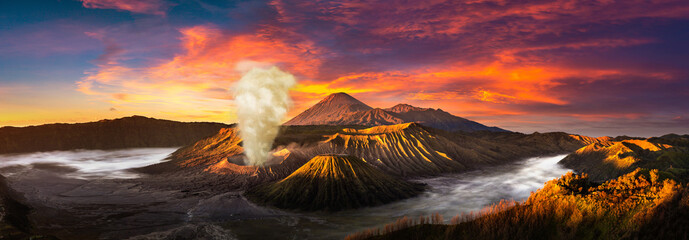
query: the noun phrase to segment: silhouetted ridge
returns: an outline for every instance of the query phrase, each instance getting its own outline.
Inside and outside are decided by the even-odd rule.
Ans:
[[[221,123],[195,122],[180,122],[150,118],[139,116],[132,116],[123,118],[93,122],[69,124],[61,123],[22,127],[0,127],[0,153],[13,153],[43,151],[85,149],[111,149],[145,147],[173,147],[186,145],[216,133],[222,128],[229,126]]]

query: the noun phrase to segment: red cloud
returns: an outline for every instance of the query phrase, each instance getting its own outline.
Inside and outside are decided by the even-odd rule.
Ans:
[[[106,9],[112,9],[123,10],[132,12],[145,14],[164,15],[169,5],[161,0],[81,0],[83,6],[87,8]]]
[[[257,33],[236,34],[225,32],[212,25],[201,25],[192,27],[180,29],[180,53],[169,59],[160,59],[144,66],[133,67],[119,62],[114,57],[109,61],[100,61],[97,69],[85,73],[86,77],[77,83],[77,90],[115,105],[152,109],[169,108],[173,106],[175,110],[167,110],[166,114],[181,114],[185,116],[198,115],[225,110],[220,114],[215,114],[207,120],[224,121],[230,116],[225,109],[230,109],[231,99],[229,88],[241,77],[238,69],[250,65],[275,65],[294,74],[303,80],[317,75],[321,62],[318,56],[328,55],[308,41],[299,41],[293,42],[274,37],[265,31]],[[100,36],[101,39],[108,40],[105,36]]]
[[[659,93],[687,89],[686,85],[672,83],[682,78],[681,73],[652,68],[637,68],[622,65],[597,65],[569,59],[588,54],[663,43],[662,36],[629,34],[625,32],[607,33],[622,23],[640,18],[687,18],[689,10],[681,1],[669,0],[657,5],[649,5],[641,1],[627,1],[591,3],[580,1],[521,2],[515,1],[480,1],[461,2],[436,0],[422,3],[363,3],[358,1],[318,2],[275,0],[269,4],[275,11],[274,19],[264,21],[254,29],[237,33],[211,25],[203,25],[180,29],[181,36],[178,54],[170,58],[155,60],[146,65],[133,67],[118,63],[120,51],[114,42],[102,57],[101,65],[78,83],[82,92],[100,97],[114,104],[158,104],[175,107],[178,114],[199,116],[227,108],[232,103],[227,89],[239,78],[238,65],[246,60],[276,65],[298,76],[300,84],[294,91],[296,109],[290,114],[295,115],[331,92],[347,92],[376,107],[386,107],[401,102],[427,107],[441,108],[454,114],[509,128],[526,124],[540,127],[543,123],[552,120],[576,122],[597,121],[602,118],[637,118],[643,115],[663,114],[634,97],[656,102],[664,99],[683,100],[646,94],[645,89],[650,88]],[[93,35],[102,40],[108,38]]]

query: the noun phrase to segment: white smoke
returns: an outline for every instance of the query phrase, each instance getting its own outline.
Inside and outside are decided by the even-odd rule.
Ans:
[[[294,76],[289,73],[285,72],[274,66],[269,68],[254,67],[244,74],[234,87],[235,101],[237,108],[239,131],[246,157],[245,162],[248,165],[263,165],[268,159],[273,142],[278,133],[280,125],[282,121],[292,104],[292,101],[289,95],[289,89],[297,83]]]

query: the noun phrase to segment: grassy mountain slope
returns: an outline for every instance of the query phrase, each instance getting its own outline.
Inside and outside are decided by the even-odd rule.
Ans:
[[[689,151],[686,147],[676,146],[645,140],[629,139],[618,141],[610,141],[591,144],[579,149],[562,160],[561,163],[568,167],[580,172],[586,172],[594,180],[601,181],[617,177],[630,171],[637,168],[648,168],[653,169],[668,170],[680,173],[682,168],[688,168],[689,159],[685,159],[688,155]]]
[[[543,188],[534,193],[524,202],[503,202],[485,209],[479,213],[472,213],[454,217],[449,224],[440,224],[443,221],[421,222],[403,218],[380,229],[373,229],[351,235],[347,239],[554,239],[689,239],[689,229],[685,227],[689,222],[689,153],[683,145],[686,141],[674,134],[669,140],[666,136],[646,140],[622,138],[606,142],[594,142],[571,155],[565,160],[591,167],[598,175],[594,180],[586,173],[577,174],[569,173],[546,183]],[[613,165],[615,170],[606,169],[606,165]],[[668,145],[672,142],[678,145]]]
[[[620,177],[600,184],[590,181],[585,174],[579,175],[568,173],[560,178],[547,182],[543,188],[533,194],[524,202],[503,202],[485,209],[481,213],[457,216],[451,220],[451,224],[426,224],[405,218],[382,229],[374,229],[351,235],[347,239],[351,240],[360,239],[686,239],[689,235],[689,230],[685,227],[689,222],[689,187],[673,179],[664,178],[658,170],[637,169]]]

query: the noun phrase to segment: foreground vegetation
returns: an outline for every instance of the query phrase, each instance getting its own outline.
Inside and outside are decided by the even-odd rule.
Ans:
[[[689,239],[689,186],[689,154],[686,148],[688,136],[674,136],[647,140],[658,146],[663,143],[668,145],[653,149],[637,147],[642,142],[624,141],[601,144],[594,149],[601,159],[596,161],[601,164],[608,162],[602,159],[614,157],[620,159],[633,157],[634,163],[607,173],[616,175],[601,181],[605,174],[598,174],[595,180],[585,173],[576,174],[571,172],[549,182],[523,202],[503,201],[476,213],[469,213],[453,217],[449,224],[442,221],[442,216],[434,216],[435,221],[415,220],[405,217],[380,229],[376,228],[353,234],[345,238],[350,240],[361,239]],[[618,145],[632,150],[626,151],[609,151],[608,145],[622,149]],[[631,170],[628,166],[641,166]],[[600,152],[610,153],[601,155]]]
[[[638,169],[630,173],[599,185],[591,182],[586,174],[577,174],[569,173],[545,184],[544,188],[533,194],[524,202],[502,202],[477,213],[471,213],[454,217],[450,224],[427,223],[404,218],[381,229],[373,229],[347,236],[348,240],[361,239],[627,239],[649,239],[686,239],[689,235],[689,231],[686,227],[689,222],[689,188],[657,170]]]

